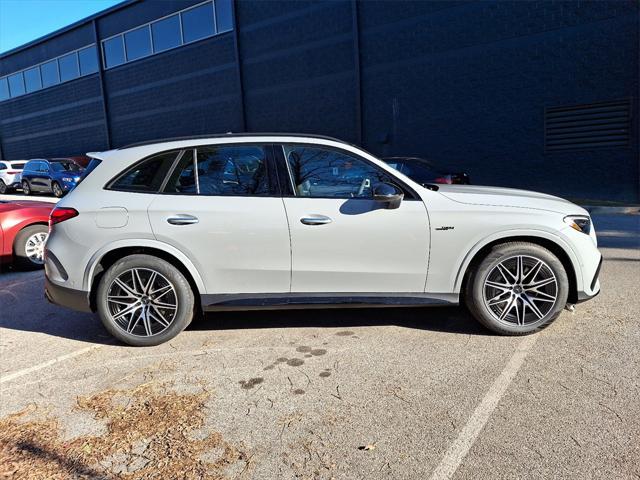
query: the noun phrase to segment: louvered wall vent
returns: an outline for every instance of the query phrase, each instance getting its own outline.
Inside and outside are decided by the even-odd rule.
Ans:
[[[620,101],[564,107],[553,107],[545,109],[545,151],[588,150],[598,148],[607,148],[625,146],[629,146],[630,142],[631,122],[631,103],[628,99]]]

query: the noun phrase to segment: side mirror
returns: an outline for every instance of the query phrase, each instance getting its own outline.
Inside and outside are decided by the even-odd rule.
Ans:
[[[387,209],[398,209],[404,197],[404,193],[396,186],[390,183],[381,183],[375,185],[373,188],[373,199],[376,201],[387,203]]]

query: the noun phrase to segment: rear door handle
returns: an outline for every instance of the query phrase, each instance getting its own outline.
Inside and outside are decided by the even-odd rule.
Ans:
[[[306,217],[300,218],[300,222],[306,225],[313,225],[311,226],[319,225],[323,225],[328,224],[332,222],[332,219],[329,217],[321,215],[317,215],[317,216]]]
[[[167,222],[173,225],[186,225],[197,224],[200,220],[196,217],[191,215],[185,214],[179,214],[175,216],[167,218]]]

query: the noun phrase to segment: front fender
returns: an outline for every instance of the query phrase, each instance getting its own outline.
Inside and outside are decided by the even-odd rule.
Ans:
[[[201,295],[206,293],[205,285],[199,272],[189,258],[176,248],[166,243],[151,239],[123,239],[107,244],[94,253],[91,257],[86,267],[83,279],[83,290],[90,291],[92,281],[97,267],[104,256],[110,252],[122,248],[132,247],[155,248],[175,257],[178,261],[182,263],[192,276],[198,290]]]
[[[543,239],[552,242],[560,247],[567,255],[570,260],[576,275],[576,284],[578,291],[583,290],[582,273],[582,267],[579,258],[569,242],[562,236],[556,233],[542,229],[509,229],[493,233],[483,238],[475,243],[454,269],[455,275],[453,283],[455,293],[460,293],[465,274],[471,262],[481,249],[494,242],[501,240],[506,240],[516,237],[531,237]]]

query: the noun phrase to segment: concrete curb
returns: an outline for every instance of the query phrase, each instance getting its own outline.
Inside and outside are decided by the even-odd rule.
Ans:
[[[640,215],[640,206],[595,206],[583,205],[582,207],[586,209],[590,214],[601,214],[634,215]]]

